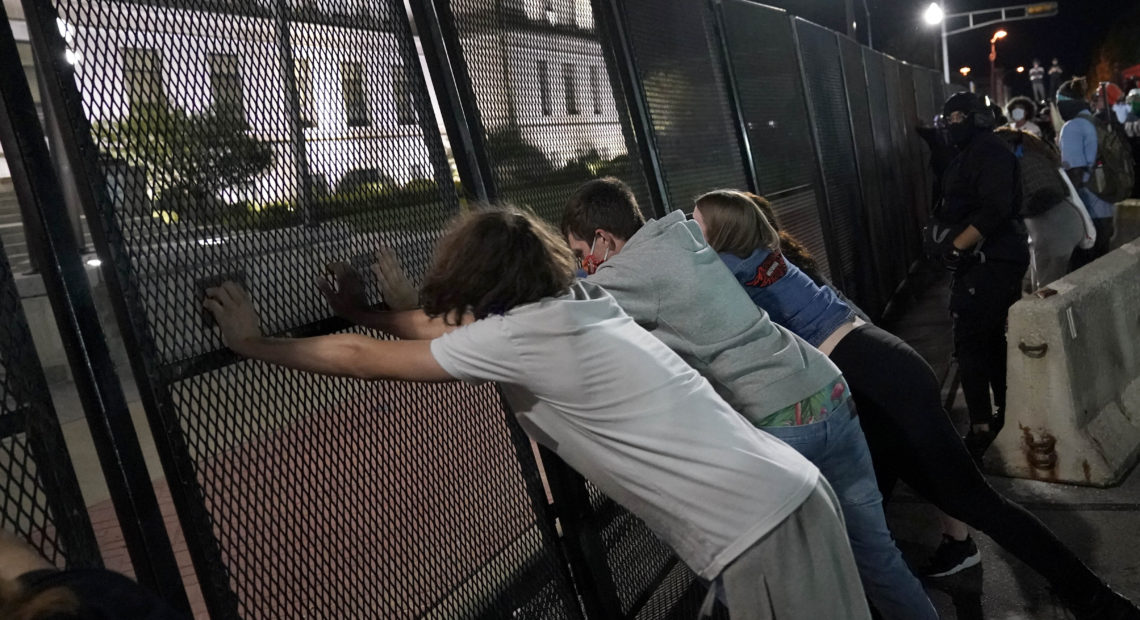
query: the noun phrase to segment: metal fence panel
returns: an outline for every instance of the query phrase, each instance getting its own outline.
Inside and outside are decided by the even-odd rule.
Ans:
[[[712,17],[707,4],[700,2],[662,2],[651,0],[627,0],[622,3],[639,79],[644,92],[672,208],[691,211],[693,198],[714,188],[747,189],[747,179],[733,117],[732,105],[728,98],[717,45],[711,35]]]
[[[918,117],[913,68],[910,64],[895,61],[898,74],[898,91],[899,113],[896,118],[901,141],[899,154],[902,158],[900,164],[905,172],[904,181],[904,198],[906,202],[903,236],[908,268],[918,256],[920,222],[924,221],[928,200],[925,196],[928,192],[923,189],[925,181],[918,139],[915,129]]]
[[[842,63],[835,62],[840,53],[837,33],[802,20],[795,20],[804,72],[807,101],[812,108],[817,144],[826,191],[831,237],[839,259],[831,272],[843,286],[847,295],[858,302],[869,297],[869,290],[872,286],[871,246],[863,218],[863,207],[851,125],[851,115],[847,104]]]
[[[866,72],[863,63],[862,48],[853,40],[840,36],[838,42],[845,87],[845,98],[851,122],[854,150],[862,195],[860,220],[865,224],[865,236],[870,247],[881,247],[875,241],[882,238],[879,214],[882,209],[883,193],[875,147]],[[880,252],[870,252],[864,264],[868,286],[862,298],[856,300],[869,315],[876,318],[884,307],[890,290],[882,290],[884,265]]]
[[[915,129],[912,135],[917,164],[922,174],[922,184],[920,188],[920,196],[923,200],[922,210],[917,213],[920,227],[925,225],[933,208],[932,200],[933,192],[933,174],[930,164],[930,148]],[[913,72],[914,89],[918,122],[927,127],[932,125],[936,106],[933,96],[933,87],[934,73],[927,69],[915,66]]]
[[[899,282],[899,273],[906,268],[902,253],[897,246],[899,235],[896,214],[902,210],[898,162],[895,154],[891,128],[893,121],[890,115],[884,58],[881,54],[864,48],[863,59],[867,78],[872,127],[882,198],[879,210],[874,213],[873,231],[878,233],[878,238],[873,240],[876,248],[891,248],[890,252],[876,252],[882,257],[880,277],[880,289],[891,295]]]
[[[486,146],[496,198],[530,206],[548,220],[559,222],[566,199],[583,181],[607,175],[619,177],[631,186],[647,216],[653,215],[627,107],[613,64],[612,50],[605,45],[589,3],[559,0],[542,3],[514,3],[497,0],[450,0],[448,10],[441,15],[452,44],[459,52],[456,62],[463,69],[457,77],[461,95],[472,103],[476,118],[472,119]]]
[[[229,355],[199,310],[203,287],[225,278],[243,281],[260,309],[266,333],[314,334],[342,330],[310,283],[330,260],[368,263],[367,252],[382,244],[396,247],[414,279],[425,269],[431,245],[459,206],[402,2],[237,4],[190,0],[168,3],[59,0],[58,19],[32,36],[63,37],[77,64],[50,66],[64,83],[73,79],[77,91],[57,102],[68,123],[63,133],[83,153],[87,212],[111,285],[127,310],[120,322],[133,341],[133,364],[209,610],[213,617],[578,617],[579,607],[555,541],[530,445],[491,387],[369,383],[304,375]]]
[[[802,81],[790,19],[784,11],[742,0],[727,0],[723,5],[726,37],[745,122],[751,143],[758,186],[761,193],[771,200],[782,225],[813,253],[822,272],[830,278],[831,263],[821,224],[823,193],[817,186],[817,168]]]
[[[5,481],[0,497],[0,528],[14,533],[36,548],[45,559],[62,568],[99,567],[102,563],[85,502],[81,494],[51,399],[50,391],[37,355],[6,254],[0,245],[0,355],[0,477]]]
[[[934,115],[941,106],[941,102],[934,99],[934,91],[936,75],[931,71],[921,67],[913,67],[917,110],[919,121],[928,126],[932,124]]]
[[[888,115],[884,122],[889,133],[891,166],[894,172],[892,176],[894,196],[891,210],[885,213],[887,225],[892,237],[892,248],[897,256],[893,264],[892,273],[893,281],[897,283],[905,280],[911,260],[910,249],[907,243],[907,232],[911,223],[911,194],[909,187],[912,175],[906,152],[906,144],[903,115],[904,111],[902,99],[899,69],[899,62],[889,56],[879,55],[883,69]]]

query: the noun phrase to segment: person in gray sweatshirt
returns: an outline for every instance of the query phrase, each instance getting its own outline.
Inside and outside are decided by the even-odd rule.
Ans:
[[[788,443],[817,466],[833,486],[840,501],[861,580],[871,602],[886,619],[930,619],[939,617],[917,578],[906,565],[887,528],[870,454],[846,383],[837,367],[814,347],[772,321],[751,300],[717,255],[705,242],[699,228],[678,210],[661,219],[645,221],[629,188],[618,179],[607,178],[586,182],[569,198],[560,227],[589,281],[603,286],[632,317],[703,375],[723,398],[755,426]]]

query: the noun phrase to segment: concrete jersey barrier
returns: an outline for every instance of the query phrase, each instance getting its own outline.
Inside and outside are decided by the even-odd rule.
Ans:
[[[1009,476],[1104,487],[1120,482],[1140,455],[1140,239],[1125,245],[1085,267],[1049,285],[1050,296],[1022,299],[1009,312],[1007,416],[1006,426],[986,455],[986,469]]]

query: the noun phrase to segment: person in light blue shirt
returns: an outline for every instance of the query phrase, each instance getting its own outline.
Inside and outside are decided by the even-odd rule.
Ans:
[[[1066,122],[1059,135],[1062,163],[1093,221],[1096,232],[1096,241],[1092,249],[1075,249],[1070,265],[1070,270],[1076,270],[1109,252],[1109,242],[1114,233],[1113,226],[1114,205],[1093,193],[1086,185],[1097,162],[1098,141],[1097,132],[1086,96],[1086,86],[1083,79],[1075,79],[1064,83],[1057,92],[1057,106],[1062,117]]]

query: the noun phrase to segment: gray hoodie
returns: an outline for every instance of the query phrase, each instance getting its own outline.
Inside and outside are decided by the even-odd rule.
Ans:
[[[703,239],[698,226],[678,210],[659,220],[650,220],[628,240],[620,252],[603,263],[589,280],[604,287],[625,311],[701,373],[730,405],[754,423],[827,387],[842,374],[826,356],[790,332],[771,322],[766,314],[756,306],[717,255]]]

